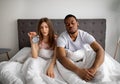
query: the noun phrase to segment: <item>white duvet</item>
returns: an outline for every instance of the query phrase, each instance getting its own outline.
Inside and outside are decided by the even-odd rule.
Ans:
[[[103,64],[99,69],[95,77],[96,78],[89,82],[85,82],[85,81],[80,79],[77,75],[70,71],[65,68],[57,61],[56,64],[54,72],[55,72],[55,77],[54,79],[47,76],[46,74],[46,70],[49,64],[50,60],[50,57],[45,55],[50,55],[51,51],[49,51],[43,50],[41,53],[42,56],[37,59],[35,59],[31,58],[30,52],[30,48],[23,48],[22,50],[18,52],[16,56],[14,57],[9,61],[1,62],[0,65],[0,82],[2,82],[2,84],[94,84],[92,83],[97,84],[120,84],[120,64],[116,61],[110,56],[106,53],[105,54],[105,60]],[[86,48],[73,52],[69,50],[66,50],[67,55],[68,59],[69,59],[75,64],[79,67],[87,68],[91,66],[95,58],[95,52],[90,48]],[[44,56],[42,55],[44,55],[49,58],[43,58]]]
[[[116,61],[110,56],[108,55],[110,54],[105,53],[105,60],[103,64],[101,65],[96,74],[94,79],[91,81],[89,81],[89,83],[102,84],[120,84],[120,64]],[[91,66],[93,63],[95,59],[96,54],[89,46],[85,46],[84,49],[83,49],[73,52],[69,50],[66,50],[68,58],[76,65],[81,68],[87,68],[91,67]],[[84,84],[84,83],[86,84],[86,82],[78,77],[76,74],[66,69],[57,61],[57,65],[58,69],[62,76],[64,80],[65,80],[70,84]],[[81,60],[82,58],[82,62]]]
[[[4,84],[66,84],[63,80],[59,74],[57,69],[55,65],[55,67],[54,71],[55,75],[55,78],[51,78],[46,75],[46,70],[48,67],[51,60],[51,55],[52,57],[53,51],[51,50],[41,49],[39,53],[40,57],[39,57],[36,59],[31,57],[30,50],[30,48],[24,48],[18,52],[16,56],[11,59],[10,61],[2,62],[0,64],[0,82],[2,82]],[[17,55],[18,57],[18,58],[16,57]]]

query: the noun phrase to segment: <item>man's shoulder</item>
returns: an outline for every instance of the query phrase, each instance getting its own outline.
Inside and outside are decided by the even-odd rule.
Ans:
[[[60,36],[61,37],[63,37],[67,35],[67,31],[65,31],[61,33]]]
[[[58,39],[58,40],[62,40],[66,41],[68,36],[68,35],[67,31],[62,32],[59,36]]]
[[[78,31],[82,33],[82,32],[86,32],[84,30],[78,29]]]
[[[88,33],[86,31],[79,29],[78,30],[79,34],[81,34],[82,35]]]

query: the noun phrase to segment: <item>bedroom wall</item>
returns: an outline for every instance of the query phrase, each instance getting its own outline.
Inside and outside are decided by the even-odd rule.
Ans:
[[[119,34],[118,32],[119,44],[119,48],[117,54],[117,59],[119,59],[120,57],[120,2],[117,10],[118,12],[118,25],[119,23],[118,28],[118,30]],[[119,62],[120,62],[120,61],[119,60]]]
[[[119,30],[120,24],[119,25],[120,21],[119,15],[120,13],[119,6],[120,8],[120,0],[0,0],[0,39],[0,48],[4,47],[5,48],[11,48],[11,51],[9,52],[10,56],[11,57],[15,55],[17,53],[18,49],[17,26],[17,19],[25,18],[32,19],[32,18],[35,19],[43,17],[54,18],[59,18],[57,19],[63,18],[68,14],[70,13],[75,15],[78,18],[106,18],[107,22],[106,39],[106,52],[107,52],[112,56],[114,56],[115,49],[117,40],[120,35],[120,28]],[[120,53],[119,51],[117,58],[117,59],[120,63]]]

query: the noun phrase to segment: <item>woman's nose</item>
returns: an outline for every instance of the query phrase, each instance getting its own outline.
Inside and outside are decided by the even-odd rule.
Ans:
[[[43,30],[44,31],[47,29],[44,27]]]

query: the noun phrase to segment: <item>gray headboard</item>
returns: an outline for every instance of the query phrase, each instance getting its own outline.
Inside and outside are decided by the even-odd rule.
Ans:
[[[106,19],[78,19],[80,25],[79,28],[88,32],[93,35],[96,39],[102,46],[105,50],[105,43],[106,27]],[[39,19],[19,19],[17,20],[18,26],[18,35],[19,45],[19,49],[23,48],[24,47],[29,47],[30,45],[29,38],[27,34],[28,32],[32,31],[36,31],[36,30],[38,23]],[[53,23],[55,31],[58,35],[65,30],[64,22],[63,19],[51,19]]]

